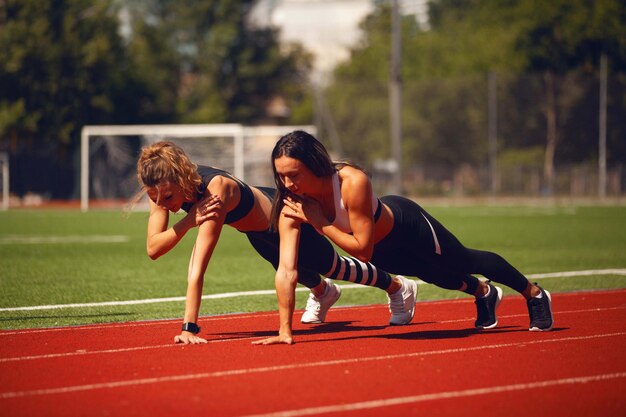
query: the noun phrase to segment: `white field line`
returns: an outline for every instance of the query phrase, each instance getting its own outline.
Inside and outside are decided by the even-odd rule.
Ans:
[[[122,243],[127,242],[130,240],[128,236],[122,235],[74,235],[52,236],[35,236],[13,235],[4,235],[0,237],[0,244],[8,244],[12,245],[19,244],[64,244],[87,243]]]
[[[579,341],[624,336],[626,332],[617,333],[536,340],[512,343],[494,344],[462,348],[455,348],[399,354],[333,360],[327,361],[310,362],[264,367],[235,369],[222,371],[175,375],[108,382],[92,384],[80,385],[25,391],[6,392],[0,393],[0,399],[4,399],[79,392],[90,391],[100,389],[109,389],[125,387],[202,379],[277,372],[306,368],[311,368],[323,366],[332,366],[348,364],[355,364],[379,361],[385,361],[426,356],[453,354],[531,345],[551,343],[558,343],[568,341]]]
[[[454,391],[445,391],[427,394],[391,398],[344,404],[339,404],[260,414],[241,416],[245,417],[292,417],[305,416],[344,412],[419,403],[429,401],[447,400],[453,398],[472,397],[482,395],[489,395],[507,392],[521,391],[563,385],[586,384],[592,382],[606,381],[626,377],[626,372],[616,372],[618,373],[591,375],[540,381],[508,385],[503,385]]]
[[[71,352],[37,355],[24,356],[16,357],[0,358],[0,363],[7,362],[14,362],[30,360],[47,359],[88,355],[106,354],[146,350],[179,347],[184,346],[179,344],[170,343],[168,344],[112,349],[90,351],[82,349]],[[261,338],[257,336],[244,337],[223,339],[207,340],[208,344],[216,343],[235,342],[250,340],[251,341]],[[596,312],[599,309],[583,309],[585,310],[562,311],[553,313],[556,315],[589,313]],[[450,320],[443,320],[436,323],[440,324],[446,324],[473,321],[474,317],[463,318]],[[504,319],[520,317],[526,317],[526,314],[516,314],[512,315],[504,315],[498,317]],[[626,309],[626,307],[614,307],[602,309],[604,311]],[[362,309],[357,307],[349,307],[353,308]]]
[[[100,307],[119,306],[136,305],[169,302],[180,302],[185,300],[184,296],[176,297],[156,298],[136,300],[83,303],[49,305],[14,307],[0,308],[0,312],[24,311],[45,310],[71,308],[79,308]],[[564,277],[577,277],[599,275],[626,275],[626,269],[600,269],[596,270],[592,270],[572,271],[527,275],[527,278],[532,279],[557,278]],[[275,289],[270,290],[263,290],[223,293],[219,294],[211,294],[202,296],[202,300],[230,298],[247,296],[266,295],[275,295]],[[348,288],[353,289],[372,288],[367,286],[356,284],[341,285],[342,289]],[[308,291],[308,288],[299,287],[295,291]],[[418,286],[426,283],[420,280],[416,280]]]
[[[0,331],[0,337],[6,336],[54,332],[76,331],[110,329],[132,327],[159,326],[166,324],[179,324],[181,319],[165,319],[161,320],[136,321],[121,323],[91,324],[71,326],[39,328],[7,331]],[[211,316],[203,316],[199,318],[203,323],[227,320],[272,317],[277,317],[278,311],[273,312],[244,314],[238,313],[226,314]],[[469,298],[457,298],[453,299],[449,299],[422,301],[422,303],[447,303],[451,302],[460,303],[473,303],[473,300]],[[377,304],[375,305],[337,306],[333,307],[332,311],[336,311],[339,309],[356,309],[361,310],[382,308]],[[588,310],[566,311],[553,312],[560,314],[584,312],[595,312],[599,309],[589,309]],[[462,322],[475,319],[475,317],[471,318],[444,321],[440,323]],[[500,316],[503,318],[512,318],[526,315],[522,314],[516,315]],[[576,293],[564,293],[559,296],[576,296]],[[618,309],[623,307],[604,308],[604,310]],[[362,286],[358,286],[354,288],[359,288]]]

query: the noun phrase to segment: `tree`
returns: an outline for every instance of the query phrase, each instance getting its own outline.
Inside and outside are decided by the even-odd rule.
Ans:
[[[12,174],[12,189],[19,192],[31,191],[54,194],[59,197],[70,197],[72,190],[67,184],[73,176],[72,156],[82,125],[89,123],[120,121],[134,113],[118,108],[117,103],[134,101],[127,93],[130,82],[126,57],[122,40],[118,34],[117,12],[110,1],[60,0],[45,2],[34,0],[5,0],[0,5],[0,48],[4,53],[0,66],[0,142],[0,146],[14,152],[12,170],[22,169]],[[53,185],[51,171],[61,180]],[[38,172],[41,176],[31,175],[27,178],[26,171]]]
[[[277,30],[272,28],[257,28],[248,23],[248,16],[254,4],[253,0],[136,0],[128,5],[136,28],[131,37],[131,46],[142,51],[139,57],[149,57],[154,50],[146,47],[150,39],[155,40],[173,55],[164,61],[168,66],[177,63],[180,78],[176,90],[172,84],[170,90],[176,92],[176,112],[180,122],[226,123],[231,122],[254,124],[268,119],[268,104],[277,97],[284,98],[291,107],[306,97],[306,80],[311,64],[310,58],[302,49],[282,47],[279,43]],[[157,55],[147,60],[148,64],[163,55]]]
[[[498,72],[499,116],[504,122],[498,139],[501,146],[518,149],[525,155],[538,155],[536,146],[543,146],[545,190],[550,193],[559,149],[567,149],[560,162],[581,162],[577,158],[590,158],[589,140],[597,129],[580,130],[581,113],[587,122],[597,124],[597,86],[592,81],[597,78],[598,58],[603,51],[608,55],[614,81],[612,90],[618,99],[624,87],[626,68],[626,6],[618,0],[558,0],[547,2],[528,0],[432,0],[430,4],[429,28],[421,28],[407,15],[403,22],[404,152],[405,162],[444,164],[453,169],[466,162],[479,167],[487,158],[487,73]],[[384,88],[388,76],[390,23],[388,3],[383,1],[362,24],[363,34],[362,42],[354,48],[349,61],[336,68],[335,83],[326,89],[345,148],[365,163],[388,155],[387,100]],[[609,117],[613,121],[608,139],[614,150],[624,149],[623,141],[617,140],[626,129],[619,125],[621,104],[613,102]]]
[[[573,70],[592,71],[597,70],[601,54],[609,54],[614,62],[623,69],[626,58],[626,7],[618,0],[587,1],[583,0],[558,0],[547,2],[537,2],[526,0],[519,3],[517,10],[522,26],[514,49],[527,59],[523,70],[543,73],[545,97],[544,109],[547,126],[544,167],[544,183],[546,195],[552,194],[554,179],[554,163],[557,146],[563,138],[562,132],[563,120],[583,94],[568,83],[569,75]]]

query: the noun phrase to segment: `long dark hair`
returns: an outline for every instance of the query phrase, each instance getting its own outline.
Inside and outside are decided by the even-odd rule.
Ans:
[[[284,205],[283,201],[290,193],[285,187],[276,171],[274,160],[283,156],[289,157],[300,161],[317,177],[326,177],[331,176],[339,169],[343,166],[348,165],[353,166],[364,171],[361,167],[348,161],[334,162],[323,144],[312,135],[304,131],[298,130],[287,134],[281,137],[273,149],[271,156],[271,163],[277,192],[274,197],[272,205],[272,210],[270,222],[272,230],[276,230],[280,213]]]

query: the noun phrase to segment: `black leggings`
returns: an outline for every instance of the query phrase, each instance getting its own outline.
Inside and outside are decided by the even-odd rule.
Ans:
[[[389,207],[394,215],[394,227],[388,235],[375,245],[371,263],[391,273],[413,276],[446,289],[459,290],[465,282],[467,286],[466,292],[473,295],[478,285],[478,279],[470,274],[479,274],[491,280],[508,286],[522,293],[528,285],[528,279],[499,255],[491,252],[465,248],[456,237],[415,202],[399,196],[385,196],[380,200]]]
[[[326,274],[331,269],[335,252],[332,246],[325,238],[321,236],[308,224],[303,224],[301,228],[301,235],[299,249],[299,255],[298,282],[308,288],[312,288],[320,284],[321,280],[320,275]],[[277,232],[268,231],[258,232],[245,232],[246,236],[256,251],[276,269],[278,268],[279,260],[279,236]]]
[[[298,282],[311,289],[321,283],[320,274],[333,279],[348,281],[370,286],[374,286],[384,290],[388,288],[391,283],[391,278],[389,274],[369,263],[364,263],[352,257],[342,256],[337,253],[332,245],[325,237],[321,235],[309,224],[302,224],[300,231],[298,267]],[[267,260],[277,269],[279,262],[279,233],[268,231],[260,232],[246,232],[247,237],[257,252]]]

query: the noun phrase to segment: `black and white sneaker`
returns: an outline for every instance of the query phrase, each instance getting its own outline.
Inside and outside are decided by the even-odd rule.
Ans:
[[[549,292],[540,287],[535,283],[540,290],[542,295],[541,298],[534,297],[528,300],[527,303],[529,313],[530,321],[529,331],[548,331],[552,329],[553,325],[553,318],[551,306],[551,296]]]
[[[490,290],[489,294],[485,297],[475,297],[475,303],[477,311],[477,318],[475,322],[475,327],[478,329],[490,329],[496,327],[498,322],[496,314],[496,310],[502,300],[503,294],[502,289],[493,285],[488,283]]]

